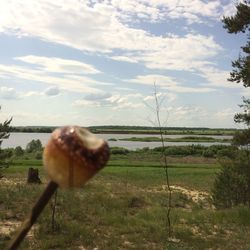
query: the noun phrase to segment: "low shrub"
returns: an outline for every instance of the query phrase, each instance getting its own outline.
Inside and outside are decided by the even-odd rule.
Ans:
[[[26,152],[28,153],[37,152],[42,150],[42,144],[40,140],[39,139],[35,140],[34,139],[28,143],[26,147]]]
[[[205,157],[214,157],[215,153],[212,149],[208,148],[209,149],[204,150],[202,156]]]
[[[111,154],[120,154],[125,155],[129,153],[129,150],[125,148],[119,147],[114,147],[112,148],[111,149]]]
[[[35,155],[35,159],[37,160],[41,160],[42,158],[42,152],[36,152]]]
[[[220,161],[221,167],[221,171],[217,174],[212,191],[212,196],[214,205],[218,208],[228,208],[237,205],[242,204],[246,205],[247,203],[250,207],[250,164],[249,159],[248,152],[244,151],[240,151],[235,159],[223,159]]]
[[[23,151],[22,147],[18,146],[14,149],[14,155],[18,157],[21,156],[25,155],[24,154],[24,149]]]

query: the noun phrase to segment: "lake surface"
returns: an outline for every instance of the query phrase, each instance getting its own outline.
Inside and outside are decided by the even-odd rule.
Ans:
[[[13,148],[19,146],[25,149],[26,145],[33,139],[37,140],[38,138],[45,146],[51,135],[50,133],[11,133],[9,138],[4,140],[3,139],[2,148]],[[123,147],[132,150],[139,148],[147,147],[152,148],[161,146],[161,142],[146,142],[124,141],[108,141],[109,147]],[[102,138],[106,140],[113,138],[114,139],[121,139],[135,137],[141,138],[146,137],[160,137],[159,135],[131,134],[97,134],[97,136]],[[206,146],[214,145],[219,144],[229,145],[229,143],[207,142],[201,142],[197,143],[193,142],[164,142],[166,146],[170,146],[177,145],[175,146],[199,144]],[[164,135],[164,137],[173,138],[179,138],[189,136],[198,137],[202,137],[198,135]],[[233,136],[210,136],[210,135],[206,137],[210,137],[220,139],[231,139]]]

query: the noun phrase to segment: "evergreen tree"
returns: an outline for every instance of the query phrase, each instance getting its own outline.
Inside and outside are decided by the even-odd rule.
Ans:
[[[235,15],[230,17],[223,17],[224,28],[230,33],[247,33],[247,41],[246,45],[241,47],[243,53],[240,54],[238,59],[232,62],[233,69],[228,80],[234,82],[238,83],[242,83],[244,87],[250,87],[250,0],[246,0],[242,3],[238,3],[236,6],[237,11]],[[237,113],[234,118],[235,123],[242,123],[247,126],[247,129],[244,131],[236,133],[234,137],[234,143],[237,145],[248,145],[250,141],[250,100],[243,97],[243,104],[239,106],[243,109],[243,113]]]
[[[224,28],[230,33],[238,33],[242,32],[243,33],[248,32],[247,36],[248,38],[247,42],[245,46],[241,47],[243,54],[240,54],[238,59],[232,62],[233,71],[230,74],[231,77],[228,79],[231,81],[244,84],[243,85],[243,86],[248,87],[250,86],[250,1],[248,0],[249,1],[244,1],[244,3],[239,3],[236,7],[237,11],[235,15],[230,17],[225,17],[223,18]]]
[[[245,146],[239,152],[235,159],[227,160],[222,162],[222,167],[216,178],[212,192],[213,200],[216,207],[229,207],[240,204],[248,204],[250,209],[250,152],[248,147],[250,144],[250,99],[243,98],[243,104],[239,106],[243,109],[243,113],[239,113],[234,116],[234,121],[237,123],[243,123],[247,128],[244,130],[236,133],[233,140],[233,143],[238,146]],[[243,33],[247,32],[247,42],[245,46],[241,47],[242,51],[238,59],[232,62],[232,67],[233,69],[228,80],[234,82],[243,84],[244,87],[250,87],[250,0],[237,4],[236,7],[237,11],[235,15],[230,17],[224,17],[222,21],[224,24],[224,28],[230,33]]]
[[[5,160],[10,157],[10,151],[3,150],[1,149],[1,145],[4,139],[7,139],[9,136],[10,128],[10,124],[12,120],[12,118],[8,119],[2,123],[0,123],[0,179],[2,176],[2,169],[9,166],[8,161]],[[1,106],[0,108],[1,110]]]

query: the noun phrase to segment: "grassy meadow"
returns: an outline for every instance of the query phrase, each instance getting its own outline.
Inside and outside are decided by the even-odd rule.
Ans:
[[[191,136],[183,136],[185,137],[177,138],[164,138],[163,141],[166,142],[216,142],[229,143],[232,141],[229,139],[218,139],[211,137],[207,137],[203,136],[199,137]],[[150,142],[160,142],[163,140],[159,137],[138,137],[133,137],[129,138],[123,138],[118,140],[123,141],[133,141]],[[112,138],[109,140],[117,140]]]
[[[115,249],[238,249],[250,249],[250,210],[242,206],[230,209],[216,210],[212,204],[210,193],[216,173],[221,169],[216,159],[199,156],[168,156],[169,172],[172,191],[172,208],[171,212],[172,238],[168,239],[168,230],[166,226],[167,212],[167,197],[165,172],[161,165],[160,152],[148,150],[144,151],[125,152],[114,151],[108,165],[82,188],[69,190],[58,189],[55,220],[57,225],[52,229],[51,220],[53,199],[49,203],[31,231],[22,244],[20,249]],[[0,180],[0,250],[4,248],[14,233],[14,229],[23,221],[48,181],[43,170],[41,159],[36,159],[26,156],[13,160],[12,164],[4,173],[5,177]],[[26,184],[27,171],[29,167],[35,167],[39,169],[42,184]]]
[[[182,135],[180,134],[187,135],[234,135],[236,129],[211,128],[196,128],[174,127],[163,127],[162,130],[164,134],[169,135]],[[158,134],[159,136],[159,128],[157,127],[152,127],[132,126],[92,126],[88,128],[94,133],[105,133],[116,134],[114,133],[121,134]]]

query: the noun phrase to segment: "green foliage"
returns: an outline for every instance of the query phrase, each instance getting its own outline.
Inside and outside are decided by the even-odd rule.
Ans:
[[[203,156],[206,157],[216,157],[220,158],[222,157],[235,158],[237,154],[238,150],[238,148],[234,146],[229,146],[217,145],[213,145],[207,148],[203,151]]]
[[[11,149],[0,149],[0,179],[3,175],[2,174],[2,169],[10,167],[9,166],[11,161],[10,157],[11,159],[12,154],[13,154]]]
[[[230,33],[237,33],[241,32],[245,33],[245,32],[250,30],[250,1],[244,1],[244,3],[240,3],[236,5],[236,7],[237,11],[235,15],[230,17],[225,17],[223,18],[224,28]],[[228,80],[239,83],[242,82],[245,87],[249,87],[250,85],[250,37],[248,34],[248,40],[246,46],[243,46],[242,49],[244,56],[240,55],[238,59],[232,63],[233,70],[230,74],[231,78]]]
[[[0,147],[4,138],[5,139],[9,138],[10,126],[10,124],[12,120],[12,118],[10,119],[3,122],[5,123],[0,123]]]
[[[233,158],[230,160],[225,160],[221,162],[221,172],[217,175],[212,192],[213,192],[213,199],[215,206],[222,208],[226,208],[241,204],[248,204],[250,207],[250,169],[249,150],[239,150],[236,155],[233,151],[223,149],[218,152],[218,155]],[[238,3],[236,6],[237,11],[235,15],[230,17],[223,17],[224,28],[228,30],[229,33],[236,33],[250,31],[250,1],[244,1],[244,3]],[[238,83],[242,83],[244,87],[250,87],[250,37],[248,33],[248,40],[246,46],[242,47],[243,55],[241,54],[237,60],[232,62],[233,71],[230,74],[230,81]],[[236,123],[242,123],[247,125],[248,129],[235,133],[233,140],[233,144],[238,146],[247,145],[250,143],[250,131],[249,127],[250,123],[250,100],[243,98],[243,104],[239,107],[243,108],[243,113],[239,113],[235,115],[234,119]]]
[[[238,150],[238,148],[234,146],[222,145],[214,145],[207,147],[200,145],[190,145],[186,146],[170,146],[166,147],[165,151],[165,155],[170,156],[194,156],[215,157],[222,157],[226,156],[232,158],[230,157],[234,157]],[[157,147],[151,150],[158,152],[161,152],[162,148],[161,147]]]
[[[203,151],[204,148],[202,146],[196,145],[192,145],[190,146],[178,146],[166,147],[165,154],[168,155],[177,155],[181,156],[194,155],[201,155]]]
[[[226,147],[228,148],[221,149],[217,151],[217,157],[219,158],[224,157],[233,158],[231,159],[235,158],[238,152],[238,150],[233,147]]]
[[[247,28],[250,23],[250,17],[249,19],[250,11],[250,6],[248,5],[250,2],[249,0],[248,1],[244,1],[244,3],[240,3],[236,5],[237,12],[236,12],[235,16],[229,17],[224,17],[223,20],[224,24],[224,28],[228,30],[229,33],[232,33],[245,32]]]
[[[215,155],[214,151],[209,148],[203,151],[203,157],[214,157],[214,153]]]
[[[249,114],[250,108],[250,100],[243,97],[243,104],[239,105],[239,107],[243,108],[243,113],[239,113],[235,115],[234,120],[237,123],[242,123],[248,126],[250,125],[250,112]]]
[[[18,157],[25,155],[24,154],[24,149],[23,151],[22,147],[18,146],[14,149],[14,155]]]
[[[221,161],[221,170],[215,179],[214,186],[212,190],[212,194],[214,205],[219,208],[226,208],[241,204],[246,204],[250,205],[250,169],[249,152],[246,151],[242,151],[238,154],[236,159],[230,160],[229,159]]]
[[[35,155],[35,159],[37,160],[41,160],[42,158],[42,152],[40,151],[41,152],[36,152]]]
[[[125,155],[129,153],[129,150],[125,148],[119,147],[114,147],[112,148],[111,149],[111,154],[118,154]]]
[[[249,231],[250,227],[250,210],[244,206],[223,210],[210,209],[211,206],[197,207],[197,203],[191,200],[189,196],[179,192],[173,192],[173,200],[172,204],[175,208],[172,212],[174,238],[179,239],[180,242],[167,241],[165,219],[166,194],[163,189],[165,179],[161,168],[132,168],[123,166],[117,167],[108,167],[104,169],[89,182],[83,189],[63,190],[58,190],[58,204],[56,212],[56,222],[60,225],[56,231],[52,231],[50,226],[51,220],[51,205],[46,206],[32,231],[32,236],[25,239],[19,249],[37,249],[41,250],[50,249],[92,249],[96,248],[104,250],[121,249],[143,249],[148,250],[179,249],[249,249],[250,245]],[[28,215],[33,204],[43,190],[45,186],[33,185],[26,185],[23,181],[26,177],[28,167],[19,166],[19,170],[14,173],[12,172],[7,176],[10,182],[6,184],[2,183],[0,190],[0,219],[4,228],[5,222],[21,222]],[[198,167],[200,172],[198,176],[191,175],[197,167],[191,167],[187,169],[182,167],[170,168],[171,173],[173,185],[178,185],[194,191],[209,190],[214,176],[213,167],[208,169],[202,165]],[[5,234],[0,234],[0,249],[5,249],[11,237],[16,233],[12,232],[10,236]],[[19,180],[21,182],[14,185],[8,184]],[[139,203],[135,204],[135,197],[139,199]],[[126,180],[129,184],[126,190],[125,184]],[[199,185],[193,186],[197,179]],[[45,178],[43,171],[40,177]]]
[[[22,126],[18,127],[13,127],[11,128],[11,132],[16,132],[33,133],[50,133],[57,127],[46,127],[42,126],[38,127],[32,126],[27,126],[23,127]]]
[[[148,147],[144,147],[140,150],[143,152],[149,152],[150,150],[150,148]]]
[[[235,133],[233,140],[233,144],[239,146],[245,146],[250,144],[250,130],[248,127],[248,129]]]
[[[2,175],[1,169],[9,166],[9,161],[8,163],[7,158],[9,158],[9,154],[11,153],[5,153],[7,152],[1,149],[1,145],[3,140],[8,138],[10,134],[9,135],[10,129],[10,124],[12,120],[12,118],[11,118],[1,123],[0,124],[0,178]],[[0,108],[1,110],[1,106]]]
[[[233,71],[230,74],[231,76],[229,80],[238,83],[242,83],[244,87],[250,87],[250,33],[248,33],[247,38],[247,44],[242,47],[243,55],[241,54],[237,60],[232,62]],[[230,17],[223,17],[224,28],[230,33],[236,33],[250,31],[250,1],[248,0],[242,3],[238,3],[236,6],[237,11],[235,15]],[[243,97],[243,104],[240,105],[241,108],[243,108],[243,113],[239,113],[235,115],[234,119],[236,123],[242,123],[248,126],[250,125],[250,100]],[[250,140],[250,131],[244,131],[242,132],[238,132],[234,137],[234,143],[237,145],[245,145],[249,144]]]
[[[35,140],[33,139],[32,141],[28,143],[26,147],[26,151],[27,153],[38,152],[42,150],[42,144],[40,140],[39,139]]]
[[[94,133],[99,133],[120,134],[150,134],[150,135],[154,134],[159,135],[159,128],[157,127],[132,126],[131,126],[90,126],[92,127],[87,127]],[[234,134],[235,130],[236,129],[213,129],[201,127],[162,127],[163,133],[163,134],[168,135],[174,135],[179,134],[188,135],[192,134],[197,135],[230,135]]]
[[[188,136],[186,137],[174,138],[170,138],[166,137],[163,139],[165,143],[166,142],[231,142],[231,140],[229,139],[220,139],[211,137],[203,136]],[[150,142],[160,142],[163,140],[159,137],[155,137],[150,136],[146,137],[134,137],[118,139],[121,141],[133,141]],[[109,139],[109,141],[111,140],[113,139]]]

